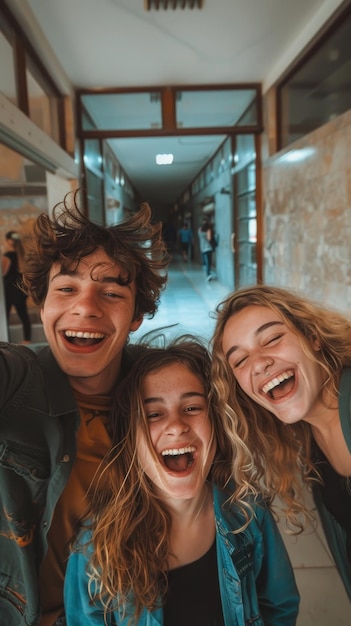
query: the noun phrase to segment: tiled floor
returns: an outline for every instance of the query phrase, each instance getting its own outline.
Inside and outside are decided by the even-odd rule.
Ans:
[[[351,626],[351,606],[328,552],[322,530],[319,526],[316,532],[309,532],[296,537],[291,537],[282,532],[283,537],[291,558],[301,596],[301,608],[297,626]],[[145,320],[138,331],[131,336],[131,341],[137,340],[148,332],[163,328],[163,333],[168,337],[189,332],[208,340],[211,336],[214,326],[214,321],[210,314],[221,300],[230,292],[215,280],[207,282],[201,267],[174,261],[170,267],[168,284],[162,295],[158,312],[153,320]],[[43,341],[42,332],[38,325],[36,331],[37,335],[34,341]]]
[[[297,626],[351,626],[351,605],[331,559],[320,525],[315,532],[307,532],[301,535],[292,537],[282,532],[295,572],[301,596],[301,606]],[[169,274],[168,286],[162,295],[159,310],[153,320],[145,320],[139,330],[134,335],[135,339],[156,328],[174,325],[165,332],[168,337],[187,331],[208,339],[215,325],[210,313],[221,300],[230,292],[215,280],[208,283],[205,279],[202,268],[189,264],[173,262]]]
[[[185,263],[173,261],[170,268],[166,290],[162,294],[158,312],[152,320],[145,319],[138,331],[131,336],[131,341],[137,340],[150,330],[169,326],[165,334],[170,337],[187,332],[192,333],[206,340],[211,337],[215,322],[210,314],[218,303],[228,295],[229,290],[215,280],[207,281],[202,268],[189,262]]]

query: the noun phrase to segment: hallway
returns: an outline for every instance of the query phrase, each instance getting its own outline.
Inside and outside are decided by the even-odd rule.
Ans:
[[[328,552],[322,530],[319,526],[316,532],[307,532],[297,537],[293,537],[282,534],[291,558],[301,596],[301,607],[297,626],[330,626],[334,624],[338,626],[350,626],[350,603]],[[202,268],[195,264],[179,262],[176,258],[170,266],[168,285],[161,298],[159,310],[153,320],[145,320],[140,328],[130,340],[135,341],[149,331],[165,326],[176,325],[164,331],[167,338],[187,331],[206,339],[210,338],[215,322],[210,316],[216,305],[230,292],[215,280],[207,283]]]

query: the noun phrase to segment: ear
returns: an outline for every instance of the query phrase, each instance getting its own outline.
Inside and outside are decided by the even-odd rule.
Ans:
[[[130,328],[130,332],[137,331],[140,326],[143,320],[143,315],[141,315],[132,321]]]
[[[313,337],[312,340],[312,348],[316,351],[320,351],[321,348],[319,340],[315,337]]]

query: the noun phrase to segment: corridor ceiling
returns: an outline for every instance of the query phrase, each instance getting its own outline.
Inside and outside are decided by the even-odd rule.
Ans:
[[[335,11],[344,3],[340,0],[203,0],[201,8],[161,8],[162,1],[154,3],[160,9],[146,10],[147,3],[143,0],[5,0],[25,28],[51,70],[55,65],[54,56],[49,54],[37,29],[37,23],[64,71],[61,76],[61,86],[67,79],[76,88],[105,88],[207,85],[249,82],[261,82],[264,88],[273,82]],[[129,178],[148,201],[150,193],[156,199],[157,191],[165,202],[174,201],[194,177],[225,137],[202,137],[113,140],[114,149]],[[177,165],[161,167],[155,165],[155,150],[162,153],[177,152]],[[130,112],[137,117],[141,111],[135,110]]]

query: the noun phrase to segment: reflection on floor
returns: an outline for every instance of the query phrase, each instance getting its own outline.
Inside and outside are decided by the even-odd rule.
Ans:
[[[211,337],[215,322],[210,314],[215,308],[216,304],[226,297],[229,291],[214,279],[208,282],[202,269],[197,265],[173,262],[170,268],[166,290],[162,293],[158,312],[152,320],[145,319],[138,331],[131,335],[131,341],[136,341],[148,331],[165,327],[170,327],[166,332],[167,337],[178,336],[185,332],[194,334],[206,340]]]
[[[350,626],[351,606],[328,551],[323,533],[319,525],[316,532],[305,533],[297,537],[291,537],[281,532],[290,555],[301,595],[301,608],[297,626],[332,626]],[[164,334],[168,337],[189,332],[208,340],[211,336],[214,326],[214,319],[210,316],[218,303],[227,296],[230,291],[216,280],[207,282],[202,267],[174,261],[171,265],[167,287],[162,295],[158,312],[152,320],[145,319],[137,332],[132,334],[131,341],[135,341],[147,333],[156,329],[167,327]],[[21,328],[11,328],[11,333],[15,341],[21,341]],[[42,330],[39,325],[35,329],[35,341],[43,341]]]
[[[330,626],[334,624],[338,626],[350,626],[351,605],[331,559],[321,527],[319,525],[316,532],[307,532],[294,538],[281,531],[291,558],[301,596],[301,606],[297,626]],[[170,268],[168,284],[165,291],[162,295],[159,310],[153,320],[145,320],[138,331],[133,335],[132,340],[137,339],[147,332],[160,327],[176,325],[165,331],[170,337],[188,331],[206,339],[210,338],[215,323],[209,314],[230,291],[215,280],[207,282],[201,267],[183,263],[174,262]]]

